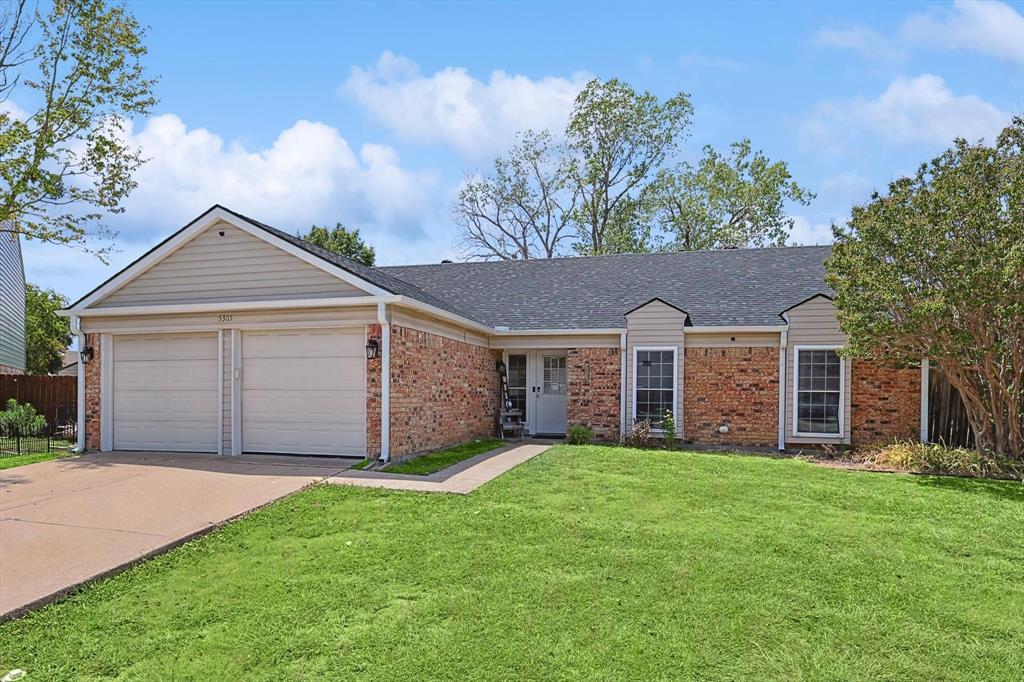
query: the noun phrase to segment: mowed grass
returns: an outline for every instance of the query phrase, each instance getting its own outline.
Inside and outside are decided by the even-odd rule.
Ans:
[[[485,439],[468,442],[446,449],[428,453],[404,462],[385,466],[382,470],[391,473],[428,475],[480,454],[490,451],[508,443],[499,439]]]
[[[620,448],[558,446],[466,496],[322,486],[291,496],[201,539],[20,620],[0,625],[0,668],[23,667],[32,679],[373,679],[625,679],[1020,680],[1024,675],[1024,487],[1016,483],[842,471],[798,461],[728,455],[634,451]]]
[[[68,456],[71,454],[66,451],[54,451],[44,452],[31,452],[26,454],[0,457],[0,470],[2,470]]]

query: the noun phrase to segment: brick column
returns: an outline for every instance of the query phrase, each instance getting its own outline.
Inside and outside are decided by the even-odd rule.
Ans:
[[[100,449],[101,411],[101,358],[100,335],[96,333],[85,334],[85,344],[93,348],[92,360],[84,365],[84,373],[86,386],[85,393],[85,448],[91,450]]]

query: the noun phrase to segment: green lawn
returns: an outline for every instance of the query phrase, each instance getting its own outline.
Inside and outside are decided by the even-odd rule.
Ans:
[[[23,667],[32,679],[380,679],[628,679],[1021,680],[1024,672],[1024,487],[1019,483],[850,472],[793,460],[560,445],[466,496],[322,486],[305,491],[21,620],[0,625],[0,667]]]
[[[44,450],[28,451],[24,454],[20,455],[9,455],[0,456],[0,470],[6,469],[68,456],[71,454],[69,450],[62,449],[48,451]]]
[[[495,449],[508,443],[499,439],[485,439],[466,443],[446,449],[429,453],[404,462],[385,466],[382,470],[391,473],[429,475],[469,458]]]

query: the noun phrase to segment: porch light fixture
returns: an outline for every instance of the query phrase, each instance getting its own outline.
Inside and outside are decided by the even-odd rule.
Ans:
[[[92,360],[94,353],[94,348],[91,346],[85,346],[80,352],[80,358],[83,364],[87,364]]]
[[[369,361],[375,359],[379,356],[380,346],[379,342],[375,339],[370,339],[365,347],[366,351],[366,356]]]

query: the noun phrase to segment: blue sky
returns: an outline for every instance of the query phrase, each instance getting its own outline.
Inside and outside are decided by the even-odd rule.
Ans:
[[[131,6],[149,28],[149,67],[159,77],[159,105],[149,119],[134,121],[132,136],[151,160],[139,175],[139,188],[110,225],[119,231],[118,252],[109,266],[67,249],[28,243],[25,249],[27,278],[76,298],[215,202],[290,231],[338,221],[360,228],[384,264],[432,262],[454,255],[455,235],[447,210],[465,173],[487,166],[521,127],[561,129],[574,95],[587,79],[617,77],[665,98],[683,90],[691,95],[696,119],[682,155],[694,158],[706,143],[722,148],[744,135],[772,158],[787,160],[796,179],[819,194],[810,207],[793,207],[796,243],[827,243],[831,221],[845,219],[851,206],[946,148],[954,136],[989,137],[1024,107],[1024,2],[946,3],[515,3],[389,4],[150,2]]]

